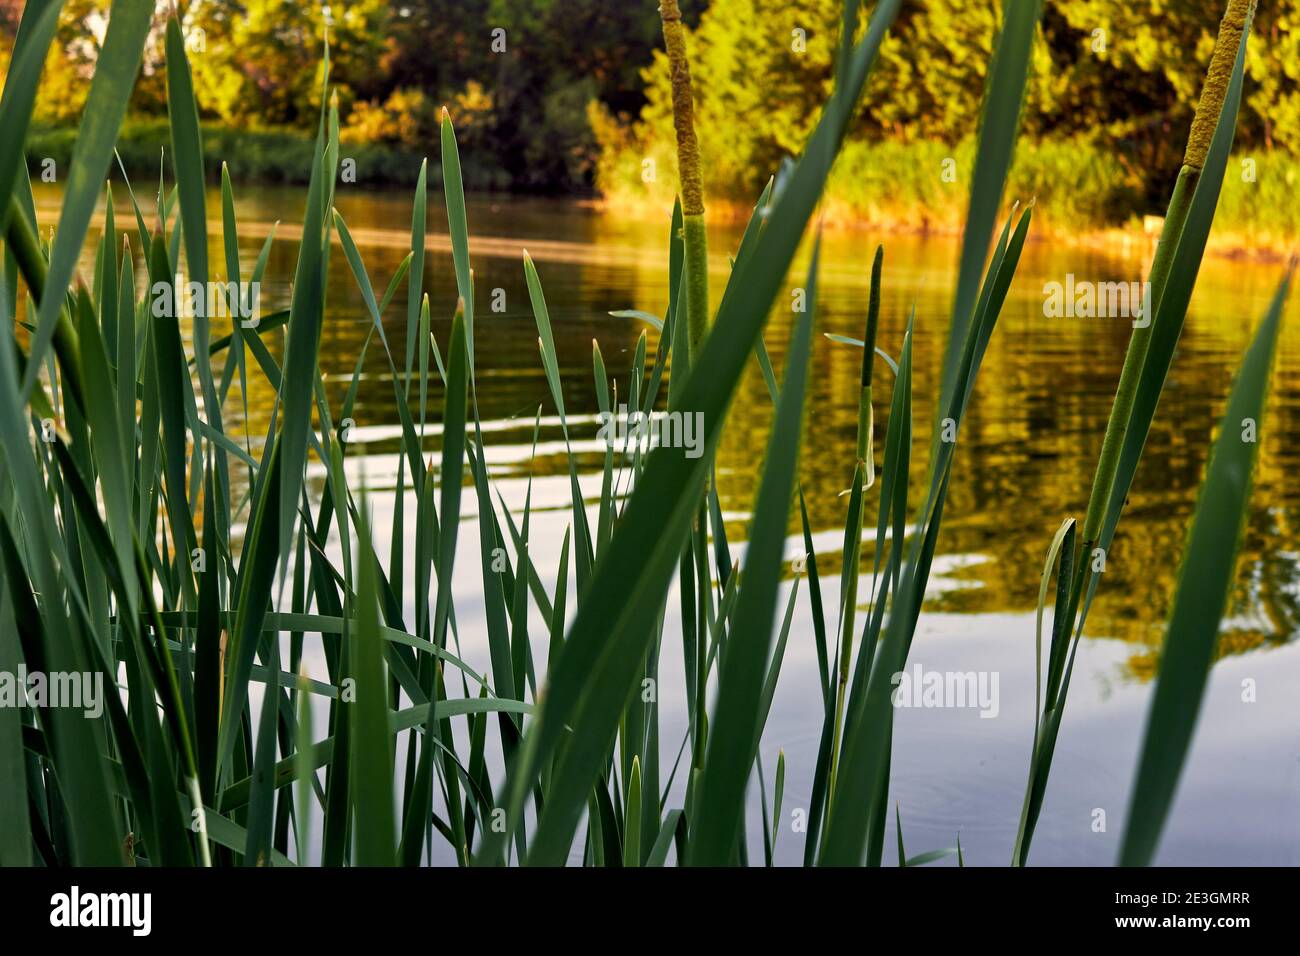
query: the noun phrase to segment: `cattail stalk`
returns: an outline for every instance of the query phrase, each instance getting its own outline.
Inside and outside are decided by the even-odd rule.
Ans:
[[[1085,518],[1080,556],[1071,583],[1066,618],[1073,623],[1091,563],[1091,554],[1100,539],[1103,519],[1113,491],[1119,458],[1129,426],[1137,389],[1147,357],[1151,334],[1175,254],[1215,130],[1219,123],[1242,35],[1254,14],[1254,0],[1228,0],[1199,102],[1197,106],[1182,165],[1172,195],[1148,279],[1150,292],[1144,305],[1148,326],[1133,330],[1101,450]],[[1027,816],[1035,783],[1049,772],[1056,737],[1040,739],[1038,730],[1045,725],[1047,710],[1061,708],[1069,681],[1049,662],[1047,698],[1040,728],[1036,728],[1034,753],[1012,866],[1025,864],[1036,820]],[[1182,324],[1184,315],[1167,317],[1166,322]],[[1082,619],[1074,625],[1081,631]],[[1064,658],[1055,666],[1064,667]]]
[[[676,139],[683,222],[686,281],[685,289],[690,351],[697,356],[709,325],[708,298],[708,265],[700,155],[694,122],[692,86],[681,13],[677,0],[661,0],[660,9],[665,46],[669,60],[672,103]]]
[[[1099,539],[1104,514],[1112,492],[1119,459],[1149,345],[1151,332],[1175,253],[1223,106],[1243,31],[1254,12],[1254,0],[1229,0],[1217,37],[1202,94],[1195,113],[1184,158],[1168,208],[1149,276],[1150,295],[1144,305],[1148,325],[1133,330],[1099,457],[1083,529],[1083,555],[1089,555]],[[1075,587],[1080,588],[1088,561],[1079,561]]]

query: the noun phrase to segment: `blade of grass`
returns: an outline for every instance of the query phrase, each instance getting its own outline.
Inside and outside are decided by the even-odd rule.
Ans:
[[[64,187],[64,200],[29,349],[30,360],[19,391],[26,405],[35,389],[36,376],[64,305],[64,295],[75,274],[77,262],[109,163],[141,61],[154,10],[153,0],[114,0],[103,45],[100,51]]]
[[[57,27],[63,0],[32,0],[25,5],[6,72],[3,95],[0,99],[0,126],[6,133],[4,144],[0,149],[0,228],[4,225],[10,209],[12,194],[25,158],[24,147],[44,64]]]
[[[735,622],[721,670],[698,811],[699,821],[692,834],[690,862],[696,865],[725,865],[731,861],[744,804],[744,794],[758,745],[764,678],[770,652],[788,517],[796,472],[812,332],[816,309],[816,292],[819,245],[815,243],[807,277],[807,310],[800,313],[793,336],[761,484],[754,510],[735,615]]]
[[[396,863],[396,828],[394,812],[392,755],[389,740],[390,712],[380,633],[380,613],[373,550],[362,546],[358,590],[358,622],[354,637],[352,658],[356,679],[356,700],[347,706],[350,731],[352,790],[355,807],[356,863],[363,866],[387,866]],[[362,520],[358,533],[362,541],[368,540],[369,526],[364,498],[359,511]]]
[[[1244,358],[1220,426],[1190,530],[1146,726],[1119,857],[1120,866],[1143,866],[1151,864],[1172,804],[1198,718],[1235,567],[1258,450],[1257,433],[1261,423],[1289,279],[1289,275],[1280,286]]]

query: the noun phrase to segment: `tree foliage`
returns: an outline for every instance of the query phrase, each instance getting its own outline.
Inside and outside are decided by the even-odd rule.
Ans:
[[[1184,140],[1223,11],[1223,0],[1160,0],[1146,5],[1114,0],[1061,0],[1048,6],[1037,37],[1025,114],[1025,131],[1032,137],[1086,143],[1119,160],[1129,178],[1151,192],[1147,199],[1155,205],[1180,164]],[[688,39],[710,192],[740,198],[754,195],[784,156],[796,153],[805,140],[832,85],[840,12],[839,0],[796,0],[778,5],[755,0],[713,0]],[[917,0],[905,5],[885,43],[850,136],[857,141],[935,141],[953,147],[973,135],[1001,4],[995,0]],[[1300,152],[1300,8],[1296,0],[1260,3],[1248,60],[1250,80],[1237,137],[1238,146]],[[671,141],[671,100],[665,56],[660,52],[642,74],[648,103],[632,129],[601,128],[607,148],[631,148],[644,156],[660,156],[659,144]]]
[[[655,0],[302,0],[193,0],[181,6],[199,103],[205,118],[236,129],[315,128],[323,46],[328,35],[332,80],[338,88],[344,140],[428,153],[443,105],[450,109],[466,149],[480,169],[493,168],[500,185],[521,189],[586,188],[597,178],[638,176],[646,156],[671,164],[671,101]],[[1083,144],[1123,171],[1123,191],[1158,209],[1181,160],[1182,146],[1223,8],[1223,0],[1059,0],[1047,5],[1037,39],[1023,122],[1030,139]],[[785,156],[799,152],[831,88],[840,24],[840,0],[697,0],[684,4],[709,192],[749,201]],[[902,7],[850,131],[850,142],[946,145],[952,152],[973,135],[1002,0],[913,0]],[[1247,67],[1249,76],[1237,147],[1300,154],[1300,0],[1270,0],[1259,5]],[[67,0],[37,104],[38,122],[65,126],[81,113],[111,0]],[[132,106],[137,115],[165,114],[160,26],[151,38]],[[23,3],[0,0],[0,64],[5,61]],[[172,0],[159,0],[159,26]]]

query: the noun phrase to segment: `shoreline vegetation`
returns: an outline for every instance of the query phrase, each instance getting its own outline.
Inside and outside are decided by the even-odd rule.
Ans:
[[[964,142],[954,149],[940,142],[894,143],[847,142],[828,179],[819,220],[824,229],[960,238],[974,156],[974,141]],[[1007,180],[1008,196],[1035,204],[1035,231],[1028,241],[1111,249],[1154,246],[1160,234],[1166,195],[1150,215],[1129,211],[1140,207],[1136,188],[1113,157],[1090,144],[1049,141],[1021,142]],[[1271,153],[1237,153],[1230,157],[1207,255],[1267,262],[1286,262],[1300,246],[1300,207],[1292,200],[1300,184],[1300,161],[1278,150]],[[662,173],[663,163],[669,161],[667,145],[659,149],[663,161],[649,148],[646,158],[655,160],[664,182],[644,182],[639,173],[643,161],[632,147],[605,157],[598,169],[599,205],[622,216],[661,216],[672,207],[672,173]],[[706,196],[713,221],[743,223],[752,210],[752,202],[707,191]]]
[[[269,0],[207,0],[181,14],[195,82],[209,184],[225,160],[234,184],[306,185],[318,112],[320,53],[328,33],[332,84],[339,96],[341,156],[355,161],[349,188],[415,188],[425,156],[436,176],[442,109],[457,124],[468,191],[567,196],[641,219],[670,213],[678,179],[673,77],[658,4],[611,7],[605,0],[523,3],[519,0],[358,0],[343,18]],[[1035,27],[1021,112],[1024,134],[1007,181],[1011,197],[1035,202],[1036,236],[1073,245],[1119,248],[1154,237],[1182,161],[1178,144],[1196,109],[1221,7],[1219,0],[1194,0],[1158,14],[1114,0],[1057,0]],[[927,0],[901,10],[862,103],[853,111],[819,211],[823,227],[959,236],[973,169],[981,92],[1000,16],[994,4],[972,12],[966,0]],[[842,10],[839,0],[773,5],[750,0],[680,0],[670,30],[691,56],[694,122],[712,133],[699,142],[702,199],[714,221],[744,223],[768,176],[800,153],[833,85]],[[1300,91],[1293,80],[1300,42],[1297,0],[1275,0],[1256,12],[1258,41],[1248,52],[1241,113],[1209,253],[1270,261],[1285,260],[1300,244]],[[106,6],[105,0],[76,0],[61,13],[36,97],[26,155],[34,179],[48,159],[67,170],[98,47],[84,42]],[[154,23],[118,147],[128,176],[153,182],[168,135],[162,31]],[[8,65],[20,5],[0,2],[0,65]]]
[[[829,177],[819,222],[826,229],[960,238],[973,156],[973,140],[952,148],[938,142],[894,143],[848,142]],[[1115,159],[1088,143],[1022,142],[1008,180],[1009,196],[1036,203],[1036,228],[1029,240],[1108,250],[1152,249],[1160,233],[1162,217],[1127,212],[1137,195]],[[1234,154],[1229,163],[1207,255],[1262,262],[1285,262],[1300,245],[1300,207],[1291,200],[1300,186],[1300,161],[1280,151]],[[597,190],[556,194],[512,186],[509,174],[484,154],[463,169],[468,192],[559,196],[622,216],[657,222],[673,208],[676,161],[672,143],[659,144],[642,155],[626,143],[603,154],[597,168]],[[233,182],[243,185],[303,185],[301,171],[309,168],[314,139],[293,129],[242,130],[213,124],[203,128],[204,154],[215,159],[207,173],[215,186],[222,161]],[[388,190],[411,187],[418,179],[424,155],[412,147],[374,143],[342,144],[341,158],[355,160],[355,188]],[[132,180],[156,176],[161,153],[169,144],[165,119],[127,121],[117,147],[122,163]],[[43,161],[53,158],[56,170],[69,168],[76,129],[48,127],[32,131],[25,150],[33,179],[40,179]],[[710,221],[743,225],[752,211],[752,201],[709,190],[705,180]],[[645,159],[655,161],[655,181],[645,182],[641,172]],[[431,172],[439,173],[435,155]]]

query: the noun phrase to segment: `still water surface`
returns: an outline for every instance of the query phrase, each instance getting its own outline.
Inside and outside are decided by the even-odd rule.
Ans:
[[[1081,515],[1130,329],[1128,319],[1045,318],[1043,284],[1066,279],[1133,282],[1144,276],[1152,250],[1142,243],[1108,252],[1029,244],[987,354],[963,431],[928,598],[908,664],[927,670],[997,673],[997,716],[982,717],[977,709],[903,709],[897,715],[890,801],[899,807],[909,854],[961,842],[967,864],[1005,864],[1010,858],[1023,793],[1034,710],[1034,609],[1045,550],[1062,518]],[[1204,266],[1168,384],[1083,642],[1031,863],[1106,864],[1114,861],[1180,554],[1210,443],[1238,361],[1281,275],[1282,267],[1211,259]],[[546,287],[569,414],[593,416],[598,407],[591,362],[593,339],[624,396],[638,336],[654,329],[607,313],[633,307],[662,316],[667,296],[667,224],[622,219],[578,203],[514,199],[470,199],[469,214],[477,307],[475,350],[477,392],[493,479],[519,520],[529,476],[533,477],[533,560],[552,575],[570,516],[565,450],[540,363],[520,255],[527,247]],[[1158,860],[1168,864],[1300,864],[1300,648],[1300,528],[1300,306],[1289,304],[1230,614],[1189,762]],[[886,247],[879,346],[897,356],[909,310],[916,309],[912,502],[920,497],[959,248],[949,239],[840,233],[824,237],[817,330],[861,337],[871,256],[878,241]],[[813,522],[826,607],[836,606],[842,531],[854,454],[860,350],[817,338],[800,474]],[[788,761],[777,860],[797,863],[804,843],[791,815],[808,800],[822,712],[805,587],[761,752],[769,787],[779,749]],[[386,361],[371,347],[356,405],[351,465],[372,490],[381,555],[393,520],[399,427]],[[718,455],[717,476],[732,541],[743,541],[770,428],[771,408],[761,376],[752,368],[741,384]],[[410,247],[410,199],[406,194],[340,193],[337,199],[380,293]],[[340,249],[332,259],[320,359],[336,414],[370,323]],[[457,614],[463,653],[480,670],[488,665],[473,500],[469,496],[457,567]],[[296,189],[246,189],[237,203],[246,278],[272,223],[300,221],[303,193]],[[431,297],[434,335],[445,346],[456,294],[440,196],[430,196],[425,288]],[[662,657],[663,759],[670,765],[686,727],[679,650],[671,614]],[[264,312],[287,306],[297,235],[281,225],[262,290]],[[585,497],[598,501],[601,462],[594,417],[575,427]],[[721,293],[740,227],[718,227],[711,234],[713,299]],[[274,393],[254,375],[246,423],[255,441],[267,428]],[[785,296],[764,335],[780,375],[790,326]],[[406,293],[402,288],[384,317],[390,343],[405,342]],[[883,439],[891,376],[877,363],[877,429]],[[751,859],[761,859],[757,794],[751,792]],[[244,410],[235,399],[224,411],[226,430],[242,434]],[[43,223],[55,221],[57,194],[38,191]],[[430,422],[442,406],[437,379],[429,383]],[[537,455],[532,455],[533,421],[540,405],[544,419]],[[504,290],[504,312],[489,310],[494,289]],[[806,259],[793,268],[789,288],[802,284]],[[219,235],[212,236],[212,262],[223,262]],[[426,442],[426,457],[439,446],[435,427]],[[283,345],[277,332],[267,338],[277,357]],[[803,551],[792,537],[786,556]]]

